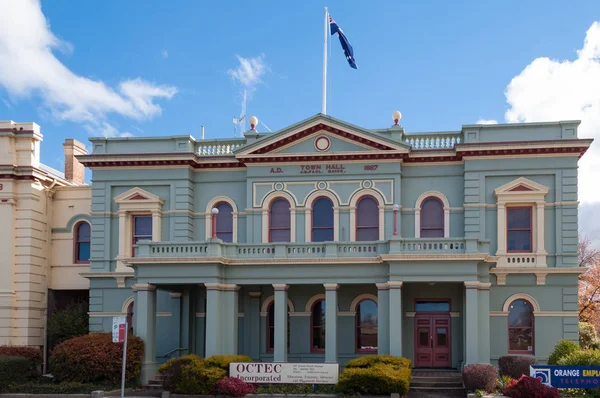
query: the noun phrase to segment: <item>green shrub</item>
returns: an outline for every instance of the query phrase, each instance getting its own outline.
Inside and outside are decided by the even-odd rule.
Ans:
[[[492,365],[488,364],[472,364],[464,367],[462,375],[465,388],[470,391],[482,390],[486,392],[492,392],[496,386],[498,377],[496,368]]]
[[[121,379],[123,348],[123,343],[112,343],[112,333],[95,333],[69,339],[55,347],[50,357],[50,363],[54,377],[56,381],[69,381],[85,383],[102,383],[118,385]],[[126,374],[126,381],[130,382],[135,380],[139,377],[143,352],[143,342],[139,337],[128,335]]]
[[[8,346],[0,346],[0,356],[24,357],[32,361],[35,366],[37,367],[41,366],[43,360],[42,358],[42,354],[39,348],[26,346]]]
[[[564,366],[585,366],[583,365],[592,366],[600,366],[600,350],[591,349],[593,350],[585,350],[575,351],[569,354],[558,360],[557,364]]]
[[[341,394],[346,395],[372,395],[398,393],[402,396],[408,392],[410,384],[411,369],[399,365],[383,364],[379,364],[368,368],[350,368],[344,369],[339,378],[337,388]]]
[[[80,304],[75,304],[54,313],[49,317],[47,325],[47,333],[49,338],[52,339],[54,344],[58,344],[73,337],[75,337],[87,334],[89,330],[89,326],[88,305],[85,303],[78,303]]]
[[[530,356],[501,356],[498,361],[501,376],[509,376],[514,379],[519,379],[523,375],[529,375],[529,366],[538,363],[534,357]]]
[[[205,367],[214,367],[222,369],[228,372],[229,370],[229,364],[233,362],[252,362],[252,358],[242,355],[217,355],[206,358],[204,361]]]
[[[0,391],[5,391],[10,383],[24,383],[36,375],[36,368],[32,361],[23,357],[0,356]]]
[[[389,355],[367,355],[348,361],[344,367],[344,369],[357,368],[369,368],[381,364],[385,364],[394,365],[405,368],[411,368],[411,362],[409,359],[402,357],[397,357]]]
[[[549,356],[547,361],[548,365],[556,365],[560,359],[572,353],[577,351],[581,351],[581,347],[575,342],[570,340],[566,340],[562,339],[555,346],[552,352]]]
[[[106,386],[101,386],[93,384],[87,384],[76,382],[48,383],[31,382],[24,383],[22,384],[11,384],[6,390],[6,392],[16,394],[88,394],[93,391],[100,390],[104,390]]]
[[[592,324],[585,322],[579,322],[579,341],[581,348],[586,349],[590,348],[598,342],[598,335],[596,329]]]
[[[227,371],[214,365],[219,361],[214,359],[210,364],[193,354],[177,358],[172,359],[159,367],[159,372],[163,377],[163,386],[165,390],[175,393],[186,394],[207,395],[213,393],[217,381],[227,376]]]

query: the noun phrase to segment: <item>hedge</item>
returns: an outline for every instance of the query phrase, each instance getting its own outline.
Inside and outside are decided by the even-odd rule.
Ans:
[[[496,386],[498,377],[496,369],[493,365],[487,364],[472,364],[466,366],[463,370],[462,376],[465,388],[470,391],[482,390],[486,392],[492,392]]]
[[[250,357],[242,355],[216,355],[204,359],[204,367],[213,367],[222,369],[229,372],[229,364],[233,362],[252,362],[252,359]]]
[[[501,376],[509,376],[514,379],[519,379],[523,375],[529,375],[529,366],[533,365],[538,363],[534,357],[528,356],[501,356],[498,361]]]
[[[369,355],[356,358],[347,362],[344,367],[345,369],[356,368],[367,368],[375,366],[381,364],[385,364],[394,365],[405,368],[411,368],[412,364],[410,360],[406,358],[402,357],[397,357],[389,355]]]
[[[401,396],[407,393],[410,385],[411,369],[397,365],[383,364],[379,364],[368,368],[346,368],[341,374],[338,381],[337,388],[342,395],[367,395],[376,394],[374,395],[397,393]]]
[[[94,391],[101,390],[105,390],[107,386],[103,386],[94,384],[88,384],[76,382],[50,383],[41,383],[33,381],[20,384],[11,383],[5,390],[6,393],[21,394],[88,394]]]
[[[557,365],[559,360],[564,357],[574,352],[581,351],[581,347],[574,341],[562,339],[555,346],[552,352],[549,356],[547,361],[548,365]]]
[[[36,367],[41,366],[43,361],[42,354],[39,348],[26,346],[12,346],[2,345],[0,348],[0,356],[22,357],[30,360]]]
[[[121,379],[123,348],[123,343],[112,343],[112,333],[95,333],[72,338],[61,343],[54,348],[49,360],[53,375],[56,381],[71,381],[85,383],[98,383],[118,385]],[[139,377],[143,352],[143,341],[139,337],[128,335],[126,374],[126,381],[130,382],[135,380]]]
[[[220,361],[214,360],[208,364],[194,354],[172,359],[159,367],[159,372],[163,377],[163,386],[165,390],[175,393],[184,394],[207,395],[214,393],[216,383],[221,379],[227,376],[227,371],[214,365]],[[223,360],[219,365],[225,365]]]
[[[36,368],[32,361],[29,359],[22,357],[0,356],[0,391],[6,390],[10,383],[24,383],[36,375]]]
[[[600,350],[592,349],[590,350],[581,350],[572,352],[558,360],[557,363],[558,365],[567,366],[600,366]]]

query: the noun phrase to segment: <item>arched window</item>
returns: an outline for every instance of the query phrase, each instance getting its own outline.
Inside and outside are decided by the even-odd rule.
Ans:
[[[270,206],[269,229],[269,242],[290,242],[290,225],[291,221],[290,210],[290,204],[286,199],[278,198],[273,201]]]
[[[313,202],[312,211],[312,241],[317,242],[334,241],[334,220],[333,203],[328,197],[321,197]]]
[[[326,308],[326,304],[325,300],[321,299],[314,303],[312,308],[311,315],[311,351],[321,351],[325,349],[325,332]]]
[[[266,347],[268,352],[272,352],[274,350],[275,334],[275,328],[274,301],[269,304],[267,311],[267,343]],[[288,336],[287,337],[287,347],[288,353],[290,348],[290,319],[289,314],[287,318],[288,323],[287,332]],[[290,309],[288,305],[288,312]]]
[[[127,309],[127,313],[128,333],[134,334],[133,333],[133,317],[134,303],[133,301],[128,305]]]
[[[379,215],[378,202],[372,196],[366,196],[358,200],[356,212],[357,213],[356,234],[356,241],[375,241],[379,240]]]
[[[219,211],[216,217],[216,232],[217,238],[221,239],[224,242],[233,242],[233,208],[229,203],[225,202],[220,202],[216,207]]]
[[[90,224],[82,221],[76,225],[74,230],[75,242],[75,263],[89,263],[90,257]]]
[[[443,203],[437,198],[433,197],[429,197],[422,202],[421,209],[421,230],[420,237],[444,237],[444,214]]]
[[[377,351],[378,345],[377,332],[378,324],[378,314],[377,303],[369,299],[365,299],[360,302],[356,308],[356,352],[373,351]]]
[[[519,299],[512,302],[509,307],[508,325],[509,347],[509,353],[523,353],[534,354],[534,310],[532,304],[528,301],[524,299]]]

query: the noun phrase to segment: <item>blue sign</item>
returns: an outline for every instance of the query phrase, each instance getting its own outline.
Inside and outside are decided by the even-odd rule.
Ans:
[[[541,365],[532,365],[530,368],[530,376],[537,378],[544,384],[556,388],[577,388],[588,389],[600,388],[600,366],[563,366]]]

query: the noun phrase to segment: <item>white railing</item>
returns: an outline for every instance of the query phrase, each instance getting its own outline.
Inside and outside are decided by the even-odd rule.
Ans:
[[[220,140],[200,141],[196,143],[196,153],[200,156],[213,156],[232,155],[234,152],[236,150],[245,144],[245,139],[234,139],[232,140]]]
[[[450,149],[455,147],[455,145],[461,143],[461,133],[456,134],[430,135],[426,135],[404,136],[404,142],[410,145],[414,149],[420,150],[427,149]]]

